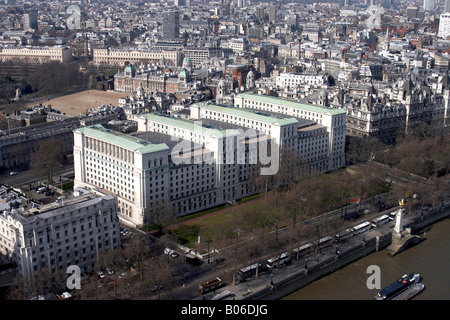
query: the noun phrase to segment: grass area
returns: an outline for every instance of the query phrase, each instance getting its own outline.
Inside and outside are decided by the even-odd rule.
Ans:
[[[183,222],[199,217],[218,211],[232,206],[228,204],[224,204],[219,206],[218,206],[205,210],[195,213],[184,216],[179,218],[179,222]],[[256,195],[251,196],[244,198],[243,198],[237,201],[237,204],[241,204],[258,198],[262,195],[258,194]]]
[[[188,247],[192,247],[194,242],[198,241],[198,237],[200,229],[200,225],[192,224],[190,225],[184,225],[170,232],[174,234],[175,234],[181,244],[186,246]]]
[[[62,188],[64,191],[73,190],[74,182],[72,181],[68,182],[67,182],[62,185]]]
[[[223,213],[206,217],[203,219],[188,223],[170,231],[173,234],[179,239],[180,243],[188,247],[193,247],[198,240],[198,236],[205,230],[210,230],[216,227],[224,226],[226,224],[230,222],[234,210],[228,210]],[[233,206],[227,204],[206,210],[205,210],[195,214],[183,217],[180,222],[184,221],[185,222],[197,217],[203,216],[226,208],[232,208]],[[259,198],[260,195],[253,196],[241,199],[236,203],[241,204]],[[246,205],[246,209],[256,208],[260,206],[259,202]],[[234,207],[238,210],[239,206]]]
[[[170,233],[184,245],[192,248],[201,249],[202,245],[198,245],[198,236],[202,237],[204,242],[209,235],[223,240],[227,235],[232,236],[229,226],[235,225],[236,215],[250,218],[244,232],[259,228],[263,225],[267,227],[273,226],[274,216],[267,210],[273,210],[279,214],[278,219],[282,219],[281,224],[293,218],[289,214],[292,210],[292,204],[302,212],[307,212],[311,216],[319,215],[342,207],[345,203],[345,199],[361,198],[365,200],[383,192],[386,187],[383,181],[378,178],[372,178],[370,169],[368,173],[365,167],[361,168],[355,167],[349,172],[345,170],[338,170],[301,181],[287,192],[282,191],[262,202],[258,202],[242,205],[245,203],[264,196],[264,194],[256,195],[239,200],[235,206],[226,204],[180,218],[178,222],[183,222],[183,225],[170,230]],[[315,203],[306,205],[299,201],[303,197]],[[205,216],[226,208],[230,208],[222,213],[209,216]],[[204,217],[195,221],[188,221],[199,217]]]

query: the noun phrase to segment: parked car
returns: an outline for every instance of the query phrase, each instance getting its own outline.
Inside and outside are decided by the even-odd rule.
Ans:
[[[68,299],[72,298],[72,296],[69,292],[65,291],[67,292],[64,292],[60,294],[59,294],[56,296],[60,299]]]
[[[41,194],[47,191],[47,188],[45,187],[40,187],[37,191],[37,193]]]
[[[13,171],[11,172],[10,173],[11,176],[17,175],[17,172]]]
[[[102,270],[98,270],[97,272],[97,276],[98,275],[100,279],[104,278],[105,276],[104,272]]]
[[[106,268],[106,272],[110,275],[114,274],[114,270],[110,268]]]

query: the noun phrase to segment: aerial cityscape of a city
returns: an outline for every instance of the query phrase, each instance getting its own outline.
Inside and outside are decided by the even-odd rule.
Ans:
[[[2,300],[149,300],[192,301],[172,313],[205,316],[231,315],[270,316],[270,310],[260,300],[369,300],[450,299],[448,269],[450,262],[449,250],[450,180],[450,0],[296,0],[274,1],[242,0],[0,0],[0,284]],[[219,309],[200,305],[207,300],[243,300],[254,303]]]

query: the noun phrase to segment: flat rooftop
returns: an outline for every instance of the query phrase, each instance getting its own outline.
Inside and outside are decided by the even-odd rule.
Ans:
[[[227,130],[216,127],[209,127],[205,125],[199,121],[177,118],[170,116],[159,114],[146,113],[142,115],[143,118],[160,124],[165,124],[190,131],[208,135],[210,136],[225,137],[232,136],[236,136],[241,133],[237,130],[229,129]]]
[[[177,145],[181,143],[184,145],[190,145],[195,148],[197,147],[201,148],[203,144],[195,143],[195,142],[183,139],[180,142],[180,139],[171,135],[163,133],[157,132],[147,131],[149,132],[138,132],[133,134],[133,136],[141,140],[145,140],[150,143],[157,144],[165,144],[171,149]]]
[[[221,112],[240,117],[247,118],[266,123],[275,124],[279,124],[280,126],[292,124],[299,122],[295,117],[288,115],[281,114],[273,112],[264,111],[252,109],[230,106],[215,104],[207,102],[200,102],[195,104],[203,109],[207,109],[213,111]]]
[[[347,113],[345,109],[339,109],[324,107],[318,105],[299,102],[289,100],[265,95],[261,95],[252,93],[241,93],[236,96],[246,99],[254,100],[274,104],[278,104],[286,106],[314,112],[323,114],[338,115]]]
[[[142,154],[165,150],[169,147],[164,143],[151,143],[149,140],[141,139],[131,135],[125,134],[112,130],[104,128],[102,125],[94,125],[92,126],[84,127],[74,130],[80,132],[83,134],[97,138],[111,143],[122,147],[126,149],[138,152]]]

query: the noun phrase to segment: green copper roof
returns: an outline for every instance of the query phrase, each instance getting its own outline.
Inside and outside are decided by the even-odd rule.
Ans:
[[[143,154],[150,153],[158,151],[168,150],[170,148],[164,143],[154,144],[145,140],[129,135],[125,134],[105,128],[99,124],[93,126],[83,127],[74,130],[91,137],[111,143],[122,147],[129,150],[137,152]]]
[[[268,103],[279,104],[283,105],[287,107],[291,107],[314,112],[325,114],[336,115],[344,114],[347,112],[343,109],[339,109],[324,107],[317,105],[300,102],[292,101],[275,97],[265,95],[261,95],[252,93],[241,93],[237,95],[245,99],[249,99]]]
[[[207,109],[213,111],[221,112],[236,116],[242,117],[259,121],[264,123],[277,124],[281,126],[298,123],[297,119],[293,118],[283,117],[277,117],[273,115],[266,115],[263,111],[259,112],[231,106],[222,106],[206,102],[199,102],[195,104],[202,108]]]
[[[233,129],[223,129],[213,128],[201,125],[201,120],[196,121],[192,120],[182,119],[176,118],[160,115],[149,113],[141,115],[143,118],[157,123],[170,125],[178,128],[185,129],[192,132],[196,132],[204,134],[211,136],[222,137],[236,136],[240,134],[239,130]]]

